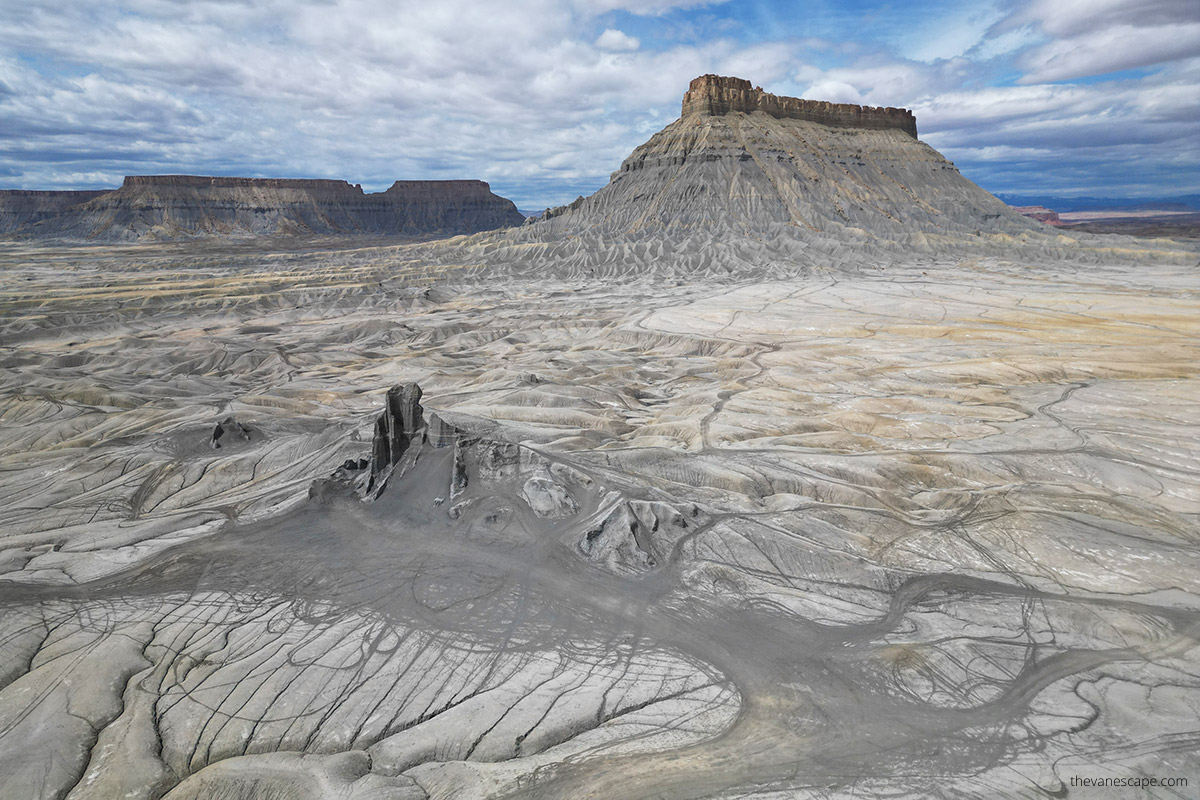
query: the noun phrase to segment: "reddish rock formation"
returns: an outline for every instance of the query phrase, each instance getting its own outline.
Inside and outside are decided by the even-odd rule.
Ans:
[[[759,111],[776,118],[805,120],[831,126],[873,129],[899,129],[917,138],[916,118],[908,109],[888,107],[872,107],[777,96],[763,91],[760,87],[753,87],[748,80],[707,74],[692,80],[683,99],[681,116],[692,114],[721,115],[733,112],[751,113]]]
[[[1013,207],[1016,211],[1024,216],[1055,227],[1063,227],[1065,224],[1060,218],[1057,212],[1042,206],[1024,206],[1020,207]]]

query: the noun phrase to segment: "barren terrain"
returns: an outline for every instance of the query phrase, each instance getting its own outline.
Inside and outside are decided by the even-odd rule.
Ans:
[[[6,245],[0,251],[0,604],[0,769],[6,797],[159,798],[1182,797],[1188,790],[1066,790],[1071,776],[1187,776],[1199,781],[1200,485],[1200,297],[1195,252],[1173,245],[1157,253],[1107,244],[1102,260],[932,254],[722,272],[691,262],[687,243],[667,243],[690,271],[642,269],[597,279],[616,256],[557,271],[483,266],[495,247],[486,239],[391,247],[322,241],[283,249],[198,243],[131,248]],[[371,493],[349,491],[380,442],[376,427],[390,386],[416,383],[424,394]],[[622,250],[629,262],[658,260],[651,245]],[[504,254],[536,246],[509,239]]]
[[[1200,250],[1193,244],[1057,230],[1019,215],[918,139],[910,112],[775,97],[739,79],[706,74],[692,81],[677,119],[633,151],[601,190],[518,228],[440,240],[205,238],[168,245],[0,244],[0,795],[75,800],[468,800],[472,798],[881,798],[1190,797],[1196,785],[1087,787],[1082,780],[1200,780],[1200,374]]]

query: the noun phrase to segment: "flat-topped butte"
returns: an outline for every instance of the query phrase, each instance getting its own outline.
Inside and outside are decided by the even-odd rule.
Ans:
[[[681,116],[700,114],[715,116],[731,113],[752,113],[758,111],[776,118],[805,120],[829,126],[874,129],[899,129],[917,139],[916,118],[910,110],[901,108],[860,106],[855,104],[834,103],[779,96],[765,92],[744,79],[707,74],[692,80],[682,102]]]

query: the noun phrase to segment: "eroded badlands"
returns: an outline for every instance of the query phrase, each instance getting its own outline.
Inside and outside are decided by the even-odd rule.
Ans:
[[[1071,776],[1199,776],[1196,721],[1200,716],[1200,487],[1200,297],[1195,253],[1170,244],[1156,255],[1117,238],[1102,263],[964,254],[703,275],[648,269],[601,281],[581,269],[532,275],[481,268],[465,244],[435,259],[416,246],[325,245],[276,251],[212,243],[131,248],[4,245],[0,253],[0,518],[0,769],[6,797],[129,798],[1174,797],[1068,788]],[[391,439],[387,483],[372,502],[362,496],[389,387],[410,385],[404,446]]]

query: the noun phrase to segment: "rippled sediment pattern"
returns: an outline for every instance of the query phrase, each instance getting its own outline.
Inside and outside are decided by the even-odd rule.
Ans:
[[[325,245],[283,252],[181,245],[139,249],[7,247],[2,256],[0,518],[0,770],[7,796],[92,798],[757,797],[1028,797],[1061,792],[1071,776],[1192,776],[1197,770],[1200,456],[1200,296],[1194,267],[1011,263],[988,258],[809,270],[768,282],[698,279],[596,282],[576,277],[487,280],[475,264],[421,261],[402,248]],[[309,499],[311,482],[366,454],[387,387],[417,380],[427,406],[478,438],[476,444],[427,449],[375,502]],[[248,433],[226,433],[211,447],[214,426],[232,416]]]

